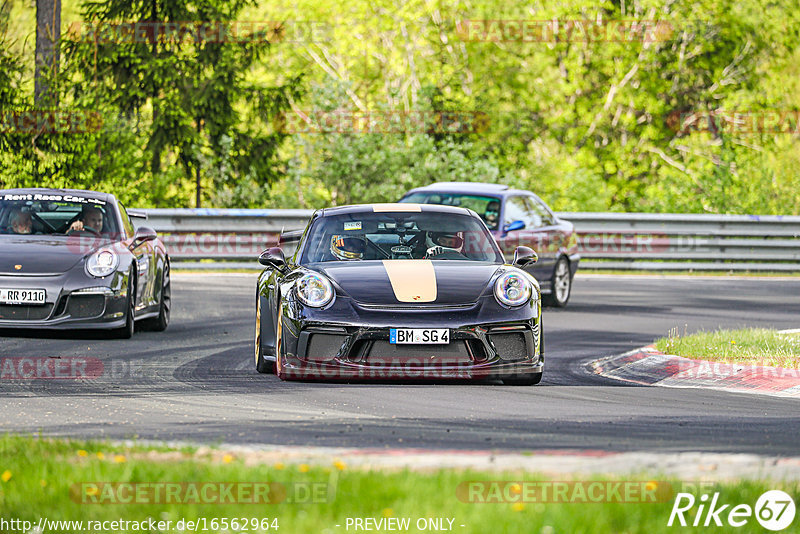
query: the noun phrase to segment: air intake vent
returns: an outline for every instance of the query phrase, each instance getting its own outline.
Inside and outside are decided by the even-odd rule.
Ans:
[[[501,359],[509,361],[516,360],[522,360],[530,357],[533,352],[533,346],[529,352],[526,342],[524,332],[516,331],[518,332],[512,332],[497,334],[491,334],[491,339]]]
[[[48,318],[53,306],[51,303],[44,305],[33,306],[25,305],[0,305],[0,320],[43,320]]]
[[[87,318],[98,317],[103,313],[105,306],[105,297],[102,295],[78,295],[72,294],[69,298],[67,306],[67,313],[73,318]]]
[[[413,367],[423,367],[441,365],[471,364],[473,361],[465,341],[456,341],[446,345],[402,345],[392,344],[384,340],[377,340],[371,346],[366,361],[367,365],[373,365]]]
[[[306,355],[306,359],[310,361],[321,362],[329,361],[336,357],[347,337],[344,335],[318,333],[313,333],[310,337],[307,347]]]

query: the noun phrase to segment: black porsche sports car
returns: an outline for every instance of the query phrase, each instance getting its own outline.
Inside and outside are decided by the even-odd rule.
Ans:
[[[519,267],[538,259],[531,248],[518,247],[512,264],[505,263],[502,253],[478,215],[469,209],[427,204],[374,204],[330,208],[316,211],[300,238],[295,254],[287,260],[281,248],[266,249],[258,259],[266,268],[259,277],[256,296],[255,365],[260,373],[276,372],[281,379],[459,379],[500,378],[506,383],[531,385],[541,381],[544,363],[540,294],[537,281]]]
[[[132,337],[135,321],[150,330],[165,331],[169,322],[171,294],[169,256],[154,230],[143,226],[135,230],[130,217],[144,215],[129,211],[112,195],[93,191],[39,188],[0,190],[0,328],[69,329],[109,329],[119,338]]]

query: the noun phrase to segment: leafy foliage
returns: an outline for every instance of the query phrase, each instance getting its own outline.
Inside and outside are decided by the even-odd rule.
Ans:
[[[135,2],[117,0],[98,2],[83,2],[83,33],[63,40],[65,66],[55,82],[62,95],[61,100],[77,109],[92,110],[103,116],[103,128],[94,134],[71,138],[57,135],[31,140],[40,156],[28,154],[23,158],[34,162],[33,170],[20,163],[22,174],[38,181],[44,173],[48,184],[70,183],[74,186],[89,184],[116,191],[135,205],[190,205],[191,183],[194,187],[197,206],[202,202],[204,186],[213,191],[229,183],[251,182],[263,187],[283,174],[276,152],[285,135],[268,131],[264,124],[288,105],[289,98],[299,98],[300,76],[291,77],[283,84],[273,86],[247,78],[251,66],[264,60],[270,45],[263,34],[241,43],[218,39],[125,39],[119,32],[106,39],[99,37],[101,25],[152,20],[165,22],[234,21],[248,1],[227,2],[219,0]],[[52,159],[45,173],[35,171],[41,161]],[[25,178],[7,181],[24,186]]]
[[[684,126],[678,118],[720,112],[725,117],[742,110],[796,109],[799,90],[788,74],[796,70],[798,15],[790,0],[781,0],[762,7],[759,2],[681,0],[667,3],[644,0],[623,3],[590,1],[514,3],[492,0],[434,6],[419,0],[397,8],[390,1],[350,6],[346,13],[333,13],[327,5],[293,1],[286,14],[306,9],[330,23],[333,39],[286,52],[287,59],[316,66],[308,81],[321,87],[347,81],[350,108],[414,110],[430,104],[425,93],[431,89],[462,109],[481,110],[491,117],[490,129],[470,140],[469,157],[492,160],[500,169],[499,180],[536,190],[558,209],[637,211],[748,212],[798,213],[797,175],[789,171],[800,153],[796,131],[785,134],[741,132],[731,135]],[[631,20],[662,21],[664,30],[651,39],[619,40],[568,38],[564,31],[546,42],[504,40],[501,33],[488,31],[478,39],[469,39],[468,20],[489,26],[491,21],[533,21],[603,21]]]
[[[286,20],[286,34],[241,43],[205,41],[105,43],[74,39],[65,43],[57,86],[63,105],[102,112],[105,127],[98,133],[78,136],[0,137],[0,180],[4,186],[29,183],[66,184],[112,189],[135,205],[190,206],[200,201],[219,206],[319,207],[331,203],[394,200],[410,187],[440,180],[497,181],[536,191],[558,210],[664,211],[726,213],[800,213],[800,146],[796,112],[800,107],[800,15],[793,0],[674,0],[501,2],[493,0],[448,3],[375,1],[340,4],[315,0],[178,0],[73,0],[80,3],[84,22]],[[360,113],[481,112],[488,118],[486,129],[460,134],[414,129],[399,133],[294,133],[276,128],[282,114],[318,110]],[[0,106],[30,106],[19,57],[1,47]],[[559,28],[542,40],[510,39],[497,29],[469,33],[471,22],[490,28],[490,21],[559,21]],[[574,23],[611,31],[616,21],[651,21],[659,31],[626,39],[612,33],[586,38]],[[778,130],[747,131],[738,125],[773,110],[796,111]],[[298,20],[322,26],[321,35],[295,33]]]

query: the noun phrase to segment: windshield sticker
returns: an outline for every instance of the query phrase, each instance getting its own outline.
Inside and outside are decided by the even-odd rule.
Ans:
[[[3,196],[3,200],[10,201],[58,201],[87,204],[106,205],[105,201],[97,199],[78,196],[69,194],[65,195],[53,194],[30,193],[26,194],[6,194]]]
[[[360,230],[362,229],[362,225],[361,221],[354,221],[350,222],[344,222],[344,231]]]

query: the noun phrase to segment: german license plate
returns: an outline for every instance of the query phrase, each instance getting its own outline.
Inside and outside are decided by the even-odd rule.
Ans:
[[[424,329],[404,328],[390,328],[390,344],[449,344],[449,329],[442,329],[428,328]]]
[[[5,304],[45,304],[46,293],[44,289],[8,289],[0,288],[0,303]]]

